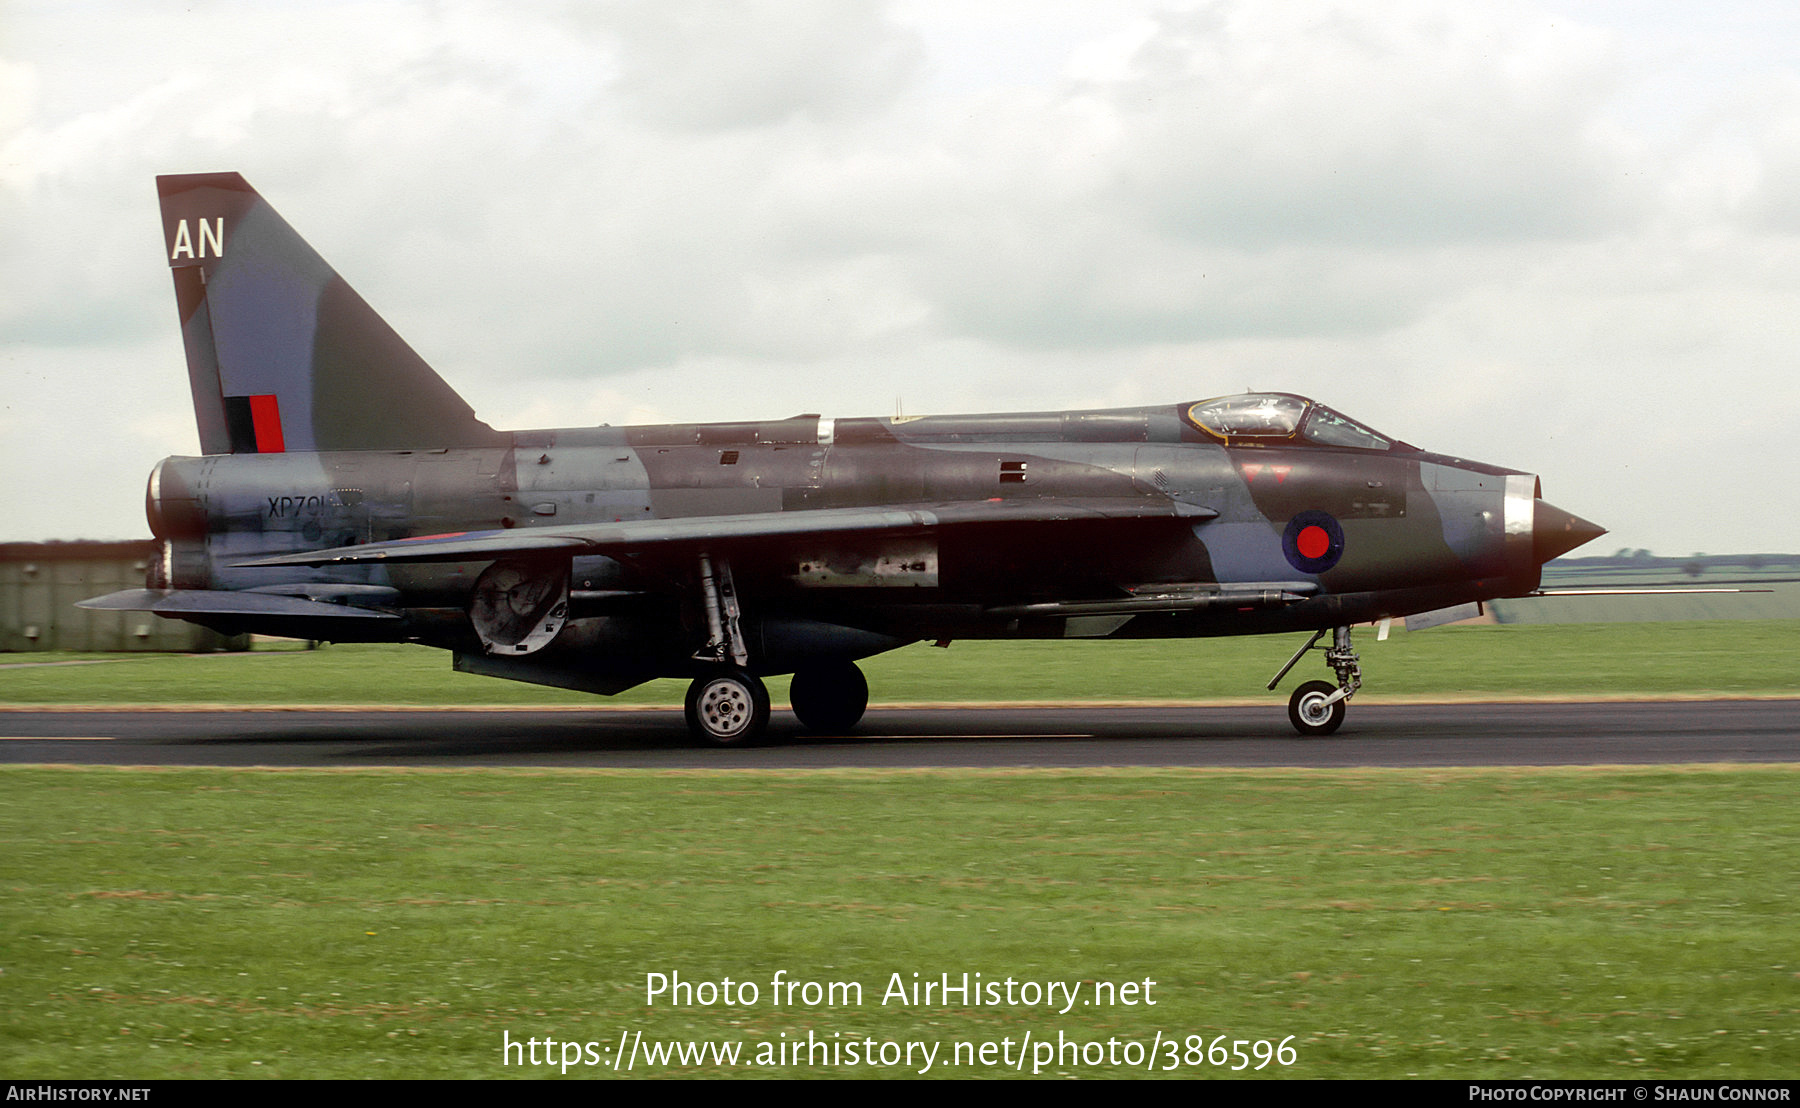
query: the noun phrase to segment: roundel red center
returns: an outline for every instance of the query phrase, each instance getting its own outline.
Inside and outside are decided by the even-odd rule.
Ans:
[[[1326,555],[1330,547],[1330,536],[1324,528],[1315,524],[1304,527],[1295,538],[1295,547],[1302,556],[1308,559],[1319,559]]]

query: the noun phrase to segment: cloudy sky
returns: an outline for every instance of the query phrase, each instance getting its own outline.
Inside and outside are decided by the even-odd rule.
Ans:
[[[198,452],[151,178],[160,173],[238,170],[498,428],[654,421],[1047,409],[1174,403],[1250,388],[1304,392],[1413,444],[1541,473],[1548,498],[1612,529],[1594,551],[1800,551],[1800,7],[1777,2],[1392,0],[641,0],[370,3],[0,0],[0,463],[7,477],[0,540],[143,536],[142,479],[160,456]]]

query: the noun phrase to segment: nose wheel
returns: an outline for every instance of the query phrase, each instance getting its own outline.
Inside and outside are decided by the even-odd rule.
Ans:
[[[1304,683],[1290,697],[1288,712],[1290,721],[1297,732],[1306,737],[1325,737],[1337,731],[1347,714],[1347,704],[1345,699],[1336,695],[1337,689],[1329,682],[1317,680]]]
[[[1347,715],[1347,702],[1361,686],[1359,659],[1352,645],[1350,627],[1343,626],[1328,630],[1333,636],[1332,644],[1326,651],[1326,661],[1337,677],[1336,685],[1326,681],[1309,681],[1297,688],[1289,699],[1288,713],[1291,724],[1303,737],[1325,737],[1337,731]],[[1268,688],[1272,691],[1279,682],[1328,632],[1322,629],[1314,634],[1294,655],[1269,683]]]

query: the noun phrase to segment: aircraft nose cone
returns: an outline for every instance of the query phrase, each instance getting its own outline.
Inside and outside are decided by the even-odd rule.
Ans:
[[[1535,503],[1533,531],[1533,546],[1535,559],[1542,564],[1605,534],[1606,529],[1554,506],[1539,498]]]

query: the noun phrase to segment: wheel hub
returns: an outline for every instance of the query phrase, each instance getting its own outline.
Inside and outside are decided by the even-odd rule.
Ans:
[[[708,730],[722,737],[735,736],[749,725],[754,707],[746,690],[734,681],[717,681],[704,691],[699,704],[699,713]]]
[[[1321,726],[1331,717],[1331,706],[1327,695],[1320,693],[1303,697],[1299,706],[1300,714],[1309,725]]]

